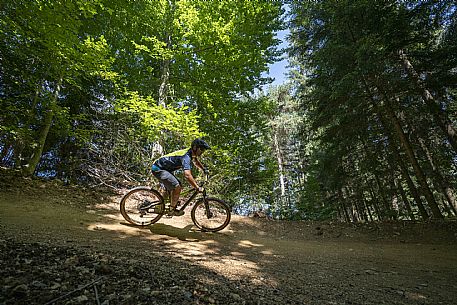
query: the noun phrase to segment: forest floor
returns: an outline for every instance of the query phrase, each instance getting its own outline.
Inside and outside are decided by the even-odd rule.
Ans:
[[[143,228],[128,225],[122,218],[118,210],[120,195],[101,195],[92,191],[34,179],[25,180],[0,175],[0,304],[247,304],[457,304],[457,223],[448,221],[423,223],[403,222],[352,224],[330,222],[280,221],[234,215],[229,227],[218,233],[201,233],[193,226],[188,212],[183,217],[163,218],[156,224]]]

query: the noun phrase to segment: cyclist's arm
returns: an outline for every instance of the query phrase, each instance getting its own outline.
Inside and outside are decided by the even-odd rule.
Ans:
[[[191,170],[184,170],[184,176],[186,179],[191,185],[194,189],[199,190],[200,188],[193,176],[191,172]]]
[[[201,170],[204,171],[205,167],[204,166],[197,158],[193,158],[193,161],[196,166]]]

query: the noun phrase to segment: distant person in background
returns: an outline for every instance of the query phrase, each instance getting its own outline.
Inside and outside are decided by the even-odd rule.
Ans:
[[[171,194],[170,215],[175,216],[182,216],[185,211],[179,211],[176,209],[182,188],[180,180],[175,177],[174,172],[179,169],[183,169],[184,173],[184,176],[192,187],[200,192],[203,192],[203,188],[198,185],[191,172],[192,167],[192,163],[206,173],[207,171],[198,159],[202,155],[205,150],[212,149],[203,139],[197,138],[192,143],[190,149],[184,149],[167,154],[154,161],[152,168],[152,172],[155,178],[159,180]]]

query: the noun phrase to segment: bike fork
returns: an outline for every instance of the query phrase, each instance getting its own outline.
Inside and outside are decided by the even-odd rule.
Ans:
[[[213,216],[211,211],[207,200],[206,199],[206,192],[204,192],[203,197],[203,203],[205,208],[205,212],[208,219],[212,217]]]

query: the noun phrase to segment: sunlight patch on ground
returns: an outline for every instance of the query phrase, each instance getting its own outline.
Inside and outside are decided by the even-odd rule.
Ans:
[[[274,253],[270,250],[264,250],[260,252],[261,254],[266,255],[274,255]]]
[[[232,251],[230,254],[233,256],[239,257],[240,256],[246,256],[246,254],[241,252],[236,251]]]
[[[143,235],[149,231],[145,232],[144,232],[140,229],[136,227],[124,225],[122,225],[118,223],[110,223],[112,224],[104,223],[92,223],[87,225],[87,230],[92,231],[108,231],[113,232],[119,234],[119,238],[129,237]]]
[[[415,301],[427,299],[427,297],[419,293],[411,292],[406,292],[405,295],[408,299],[415,300]]]
[[[198,261],[198,263],[202,266],[219,274],[230,274],[230,278],[234,279],[235,278],[242,279],[251,278],[255,278],[259,277],[262,273],[261,269],[256,262],[251,261],[244,259],[234,259],[229,256],[225,256],[215,261],[210,258]]]
[[[264,245],[260,244],[256,244],[248,240],[242,240],[237,244],[241,247],[251,248],[254,247],[264,247]]]

